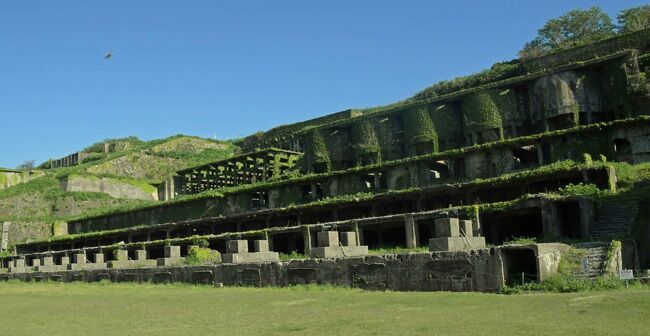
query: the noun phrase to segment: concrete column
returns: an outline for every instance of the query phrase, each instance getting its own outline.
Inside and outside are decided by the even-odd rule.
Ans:
[[[41,265],[46,266],[52,266],[54,264],[52,256],[44,256],[41,261]]]
[[[273,237],[267,233],[268,246],[270,251],[274,251],[274,248]]]
[[[140,249],[142,250],[135,250],[136,260],[146,260],[147,258],[147,251],[144,249]]]
[[[96,253],[95,255],[95,259],[94,263],[98,264],[103,263],[104,263],[104,254],[102,253]]]
[[[363,245],[362,232],[356,220],[352,226],[352,231],[355,232],[356,236],[356,242],[357,246],[359,246]]]
[[[180,258],[181,256],[181,251],[180,246],[173,246],[169,245],[164,247],[164,254],[165,258]]]
[[[418,228],[413,216],[409,214],[404,216],[405,224],[406,246],[408,248],[416,248],[419,244],[418,240],[419,236],[418,232]]]
[[[115,254],[115,259],[118,261],[127,261],[128,259],[128,250],[118,249]]]
[[[311,231],[309,227],[304,227],[303,230],[304,251],[305,256],[306,255],[310,255],[311,247],[312,249]]]

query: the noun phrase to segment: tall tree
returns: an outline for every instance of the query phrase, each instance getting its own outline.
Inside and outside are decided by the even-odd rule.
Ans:
[[[650,5],[642,5],[644,6],[635,7],[623,10],[619,13],[617,17],[618,23],[617,27],[619,32],[623,33],[638,30],[650,28]]]
[[[520,52],[520,57],[524,59],[537,56],[547,52],[591,42],[612,36],[615,33],[611,18],[598,7],[592,7],[584,11],[579,9],[570,11],[563,15],[557,18],[549,20],[543,27],[538,30],[538,35],[531,41],[525,44],[524,48]]]

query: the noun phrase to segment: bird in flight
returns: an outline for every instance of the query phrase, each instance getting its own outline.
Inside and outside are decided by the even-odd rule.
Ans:
[[[109,49],[109,50],[104,57],[104,59],[108,59],[107,60],[112,58],[113,56],[113,54],[112,49]]]

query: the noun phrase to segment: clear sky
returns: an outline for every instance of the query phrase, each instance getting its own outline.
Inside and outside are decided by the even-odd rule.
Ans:
[[[518,51],[546,21],[573,9],[597,5],[614,17],[620,9],[641,5],[645,1],[623,0],[597,1],[544,0],[426,1],[331,0],[325,1],[161,1],[88,1],[16,1],[0,1],[0,167],[14,167],[26,160],[33,159],[39,162],[69,154],[102,139],[134,135],[146,140],[161,138],[180,133],[205,137],[232,138],[353,107],[367,107],[387,104],[407,97],[437,81],[476,72],[496,62],[515,58]],[[114,57],[108,61],[103,58],[110,48]]]

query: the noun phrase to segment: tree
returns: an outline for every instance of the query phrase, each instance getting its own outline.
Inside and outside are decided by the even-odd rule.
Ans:
[[[644,6],[635,7],[623,10],[619,13],[617,17],[618,23],[617,27],[619,32],[623,33],[638,30],[650,28],[650,5],[642,5]]]
[[[29,171],[34,170],[35,160],[27,160],[25,161],[17,167],[18,170]]]
[[[519,54],[522,59],[538,56],[554,50],[566,48],[595,41],[612,36],[615,33],[611,18],[598,7],[592,7],[587,10],[572,10],[557,18],[549,20],[543,27],[538,30],[538,36],[534,39],[526,44]]]

